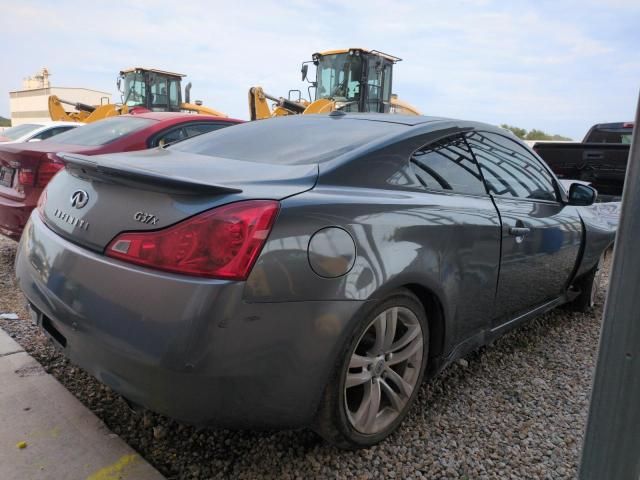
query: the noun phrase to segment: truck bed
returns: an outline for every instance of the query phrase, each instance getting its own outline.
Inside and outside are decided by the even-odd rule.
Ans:
[[[536,144],[533,148],[536,152],[549,166],[559,178],[578,180],[589,182],[598,190],[599,195],[604,197],[613,198],[621,196],[624,182],[629,152],[629,144],[589,143],[544,142]]]

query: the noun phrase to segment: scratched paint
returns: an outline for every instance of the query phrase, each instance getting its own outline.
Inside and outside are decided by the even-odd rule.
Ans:
[[[114,463],[99,470],[88,476],[86,480],[119,480],[123,478],[123,474],[126,468],[139,459],[138,454],[123,455],[119,460]]]

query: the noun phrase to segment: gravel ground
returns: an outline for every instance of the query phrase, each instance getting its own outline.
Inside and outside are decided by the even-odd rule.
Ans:
[[[256,432],[252,431],[204,430],[182,425],[156,414],[135,415],[131,413],[120,396],[65,360],[31,324],[13,277],[13,261],[17,244],[0,236],[0,312],[16,312],[21,320],[0,320],[0,327],[9,333],[52,374],[121,437],[170,479],[241,478],[349,478],[360,479],[377,478],[544,479],[575,478],[586,417],[604,297],[601,292],[595,311],[587,315],[560,310],[547,314],[460,361],[421,388],[416,404],[400,429],[381,445],[367,450],[352,452],[340,451],[324,443],[311,431]],[[608,264],[603,277],[608,283]]]

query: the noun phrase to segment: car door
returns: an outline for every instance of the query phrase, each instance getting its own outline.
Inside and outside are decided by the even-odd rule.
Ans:
[[[454,302],[448,314],[456,320],[452,322],[451,338],[465,339],[487,328],[492,318],[500,258],[500,224],[495,206],[487,191],[478,167],[462,135],[456,134],[428,144],[414,152],[410,159],[410,166],[424,191],[425,212],[433,222],[440,225],[429,232],[427,241],[438,251],[438,260],[441,270],[441,281],[448,297],[462,300]]]
[[[562,201],[556,180],[545,165],[522,145],[506,136],[490,132],[475,131],[467,134],[466,139],[480,167],[487,186],[500,215],[502,230],[502,239],[500,268],[494,315],[494,325],[498,325],[560,296],[566,288],[577,261],[582,238],[582,226],[576,207],[568,205]]]

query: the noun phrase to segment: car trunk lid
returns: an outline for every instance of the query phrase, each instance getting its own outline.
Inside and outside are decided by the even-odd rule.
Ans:
[[[23,151],[14,151],[0,150],[0,195],[15,200],[23,200],[26,196],[25,188],[33,187],[37,182],[37,174],[42,159],[47,157],[43,152]]]
[[[71,149],[75,147],[71,145],[54,145],[43,142],[37,143],[0,145],[0,195],[17,201],[24,200],[27,196],[31,188],[43,189],[50,180],[64,165],[59,157],[55,153],[57,147]]]
[[[279,200],[310,189],[314,186],[318,173],[317,165],[277,165],[233,160],[159,149],[149,151],[93,156],[62,153],[58,155],[66,162],[66,168],[49,185],[46,191],[46,199],[42,202],[41,213],[49,227],[71,241],[96,251],[102,251],[117,234],[126,231],[141,231],[165,228],[187,218],[220,205],[246,199],[268,199]]]

